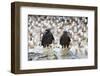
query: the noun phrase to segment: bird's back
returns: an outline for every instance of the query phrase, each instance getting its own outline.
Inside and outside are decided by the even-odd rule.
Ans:
[[[60,44],[65,47],[67,46],[68,47],[70,43],[70,38],[67,34],[63,34],[60,39]]]
[[[51,32],[48,32],[44,33],[44,34],[42,38],[42,44],[44,47],[49,45],[50,44],[51,44],[54,39],[54,38]]]

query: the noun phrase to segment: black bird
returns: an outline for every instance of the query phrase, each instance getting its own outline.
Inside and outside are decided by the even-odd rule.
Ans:
[[[44,33],[42,38],[41,45],[44,47],[48,47],[51,43],[52,45],[52,43],[54,40],[54,38],[50,30],[51,29],[46,29],[45,33]]]
[[[66,31],[64,31],[63,34],[60,39],[60,43],[62,47],[62,48],[66,48],[67,47],[68,48],[71,40],[70,39],[69,35],[68,37],[68,32]]]

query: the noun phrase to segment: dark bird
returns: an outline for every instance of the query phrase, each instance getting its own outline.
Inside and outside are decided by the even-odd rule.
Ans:
[[[45,33],[44,33],[42,38],[41,45],[44,47],[48,47],[51,43],[52,45],[52,43],[54,40],[54,38],[50,30],[51,29],[46,29]]]
[[[66,48],[67,47],[68,48],[71,40],[70,39],[70,38],[67,31],[64,31],[63,34],[60,39],[60,43],[62,47],[62,48]]]

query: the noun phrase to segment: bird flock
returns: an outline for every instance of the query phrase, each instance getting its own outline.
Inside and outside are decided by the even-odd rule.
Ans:
[[[76,59],[87,58],[88,56],[88,17],[84,17],[68,16],[58,16],[42,15],[28,15],[28,46],[28,59],[29,61],[34,60],[42,60],[59,59]]]

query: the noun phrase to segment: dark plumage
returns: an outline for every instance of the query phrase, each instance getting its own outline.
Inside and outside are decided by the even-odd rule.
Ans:
[[[50,33],[50,29],[47,29],[43,35],[41,45],[44,47],[48,47],[51,43],[52,45],[52,43],[54,40],[54,38],[51,32]]]
[[[62,48],[66,48],[66,45],[68,49],[70,42],[71,41],[69,35],[68,37],[68,32],[66,31],[64,31],[63,34],[60,39],[60,43],[62,47]]]

